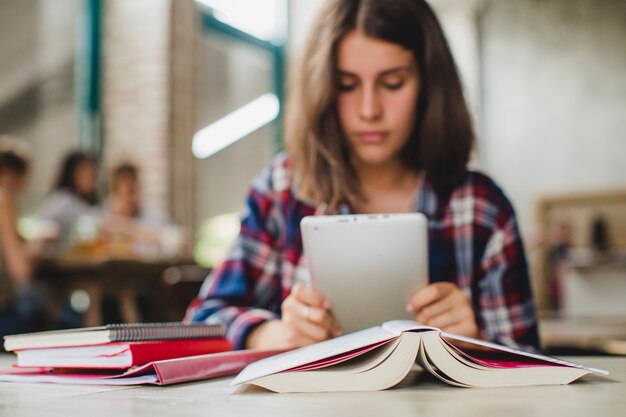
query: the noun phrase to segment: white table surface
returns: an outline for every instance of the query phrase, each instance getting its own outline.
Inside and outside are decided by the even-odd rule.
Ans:
[[[231,377],[165,387],[146,386],[120,387],[11,383],[0,383],[0,417],[39,416],[85,416],[89,417],[112,416],[116,417],[131,416],[155,417],[166,416],[318,416],[322,417],[333,416],[459,416],[463,415],[519,417],[540,416],[626,416],[626,357],[568,357],[573,361],[611,371],[610,379],[592,376],[566,386],[548,386],[513,388],[456,388],[439,382],[424,374],[418,374],[413,384],[384,391],[310,394],[275,394],[252,388],[235,390],[229,386]],[[13,356],[0,353],[0,368],[5,369],[14,362]]]

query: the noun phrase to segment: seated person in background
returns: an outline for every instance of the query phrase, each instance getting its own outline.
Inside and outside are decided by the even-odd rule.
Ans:
[[[139,171],[135,164],[123,163],[113,169],[110,179],[109,193],[103,207],[100,227],[102,236],[107,243],[109,256],[116,258],[160,258],[169,256],[162,249],[162,242],[168,239],[168,231],[176,226],[168,226],[167,215],[155,209],[147,207],[141,203],[141,185]],[[138,287],[131,289],[125,287],[114,292],[123,317],[128,321],[140,321],[141,316],[138,299],[150,303],[154,298],[151,287]]]
[[[22,191],[29,168],[29,154],[25,142],[1,136],[0,141],[0,337],[7,334],[19,332],[36,330],[35,324],[41,324],[41,313],[42,298],[34,288],[32,284],[33,272],[33,258],[36,250],[34,246],[29,246],[21,237],[18,232],[18,224],[17,203]]]
[[[81,151],[75,151],[68,154],[63,161],[57,181],[51,193],[44,201],[39,211],[39,217],[56,222],[59,227],[59,241],[61,245],[67,247],[70,242],[71,234],[78,220],[83,216],[98,217],[97,194],[97,174],[98,170],[96,157]]]
[[[134,165],[128,163],[124,163],[117,166],[113,171],[110,182],[109,193],[105,207],[106,213],[123,218],[136,220],[148,225],[161,226],[168,224],[167,216],[163,213],[156,210],[141,205],[141,186],[138,168]]]
[[[206,279],[197,298],[189,306],[185,321],[226,324],[228,336],[235,348],[278,348],[303,346],[334,337],[341,331],[324,296],[312,286],[295,285],[311,280],[304,261],[299,224],[303,216],[328,213],[392,213],[416,211],[424,213],[429,220],[429,284],[411,296],[407,309],[420,323],[465,336],[476,337],[531,350],[539,347],[537,324],[525,254],[512,205],[502,190],[487,175],[467,169],[475,135],[456,68],[442,29],[426,0],[327,0],[314,23],[299,67],[292,73],[285,122],[286,153],[279,155],[261,175],[253,181],[238,237],[227,259]]]
[[[112,251],[122,255],[129,252],[133,255],[149,254],[151,250],[159,248],[168,223],[166,214],[154,209],[149,209],[141,204],[141,184],[137,167],[128,163],[124,163],[117,166],[111,175],[109,191],[103,212],[102,225],[103,231],[110,234],[112,239]]]

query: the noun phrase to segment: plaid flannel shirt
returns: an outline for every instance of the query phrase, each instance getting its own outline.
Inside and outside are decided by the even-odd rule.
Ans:
[[[447,192],[436,191],[427,181],[422,182],[415,203],[415,210],[427,215],[429,232],[429,274],[431,282],[446,281],[455,283],[471,301],[481,335],[494,342],[529,350],[539,349],[536,318],[527,265],[513,208],[501,189],[486,175],[469,171],[462,184]],[[299,224],[303,217],[320,213],[318,208],[296,197],[289,160],[285,154],[280,154],[252,183],[241,222],[241,230],[226,260],[207,277],[197,297],[189,306],[185,318],[186,322],[224,323],[227,328],[227,336],[236,350],[244,348],[246,335],[256,326],[266,321],[280,317],[282,303],[295,283],[309,281],[309,275],[304,260]],[[340,212],[350,212],[346,206]]]

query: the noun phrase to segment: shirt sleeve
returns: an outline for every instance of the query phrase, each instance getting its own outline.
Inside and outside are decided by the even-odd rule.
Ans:
[[[494,229],[489,239],[480,265],[481,276],[477,283],[479,291],[478,300],[479,307],[477,320],[483,336],[498,343],[529,351],[536,351],[540,350],[536,316],[527,264],[523,246],[519,233],[513,209],[509,208],[498,215]]]
[[[240,232],[225,261],[207,277],[200,290],[199,294],[188,307],[184,321],[190,322],[200,322],[212,324],[225,324],[227,331],[227,336],[234,349],[245,349],[245,338],[254,327],[266,321],[278,318],[281,304],[280,262],[281,256],[277,244],[276,210],[271,194],[270,172],[267,172],[256,180],[247,198],[245,211],[242,216]]]

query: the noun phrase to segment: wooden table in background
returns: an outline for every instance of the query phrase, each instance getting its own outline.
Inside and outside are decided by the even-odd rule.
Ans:
[[[154,294],[157,302],[162,302],[158,298],[163,295],[164,287],[163,274],[165,270],[171,266],[193,264],[193,259],[158,259],[154,260],[136,259],[114,259],[65,257],[51,259],[40,259],[37,265],[37,274],[53,291],[58,299],[65,297],[74,290],[81,289],[86,291],[90,299],[89,307],[85,313],[85,326],[94,326],[102,324],[102,300],[104,295],[109,294],[115,296],[119,304],[122,321],[129,323],[134,322],[163,320],[158,311],[154,312],[148,317],[141,317],[136,301],[136,289],[140,287]]]
[[[593,351],[618,355],[626,355],[626,317],[618,316],[555,317],[541,318],[539,327],[542,346],[548,350],[568,350]]]

